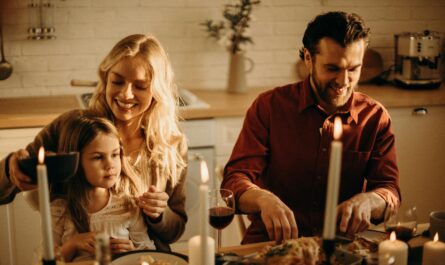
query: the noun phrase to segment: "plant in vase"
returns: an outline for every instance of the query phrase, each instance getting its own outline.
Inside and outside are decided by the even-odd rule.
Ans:
[[[207,20],[202,23],[208,33],[208,36],[216,40],[230,52],[230,63],[228,83],[228,90],[231,92],[244,92],[247,88],[245,77],[246,70],[243,62],[247,59],[251,64],[249,71],[252,71],[253,63],[250,59],[245,58],[243,52],[247,44],[253,44],[253,40],[248,34],[248,29],[251,17],[253,6],[257,5],[262,1],[258,0],[236,0],[224,5],[223,16],[226,21],[219,21]]]

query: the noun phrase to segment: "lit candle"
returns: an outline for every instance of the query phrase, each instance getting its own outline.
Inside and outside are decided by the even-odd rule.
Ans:
[[[200,235],[194,237],[189,240],[189,264],[214,265],[214,240],[208,236],[208,214],[209,209],[208,204],[208,186],[209,174],[207,165],[205,161],[201,161],[200,165],[201,175],[201,183],[199,189],[200,207],[199,211],[200,221]]]
[[[336,230],[336,209],[338,200],[340,177],[341,170],[342,152],[342,142],[338,140],[341,138],[342,130],[342,123],[340,117],[336,117],[334,123],[334,130],[333,137],[334,139],[331,144],[331,149],[329,166],[328,183],[328,188],[327,192],[325,213],[323,233],[323,239],[328,239],[332,240],[335,238]]]
[[[46,261],[54,261],[54,252],[52,231],[51,216],[49,198],[47,168],[44,162],[44,148],[40,147],[38,154],[37,177],[38,186],[39,194],[39,206],[41,217],[42,232],[43,246],[43,263],[45,264]]]
[[[390,240],[385,240],[380,243],[378,248],[379,260],[379,264],[387,264],[386,261],[387,256],[391,256],[395,258],[395,263],[392,264],[395,265],[406,265],[408,261],[408,246],[406,243],[399,240],[396,240],[396,235],[394,231],[393,231],[390,236]]]
[[[429,241],[424,244],[423,249],[423,259],[422,264],[425,265],[443,265],[445,261],[445,243],[439,241],[439,238],[438,233],[436,233],[433,241]]]

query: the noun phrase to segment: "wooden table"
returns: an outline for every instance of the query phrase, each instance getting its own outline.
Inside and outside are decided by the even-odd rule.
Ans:
[[[221,250],[224,253],[234,253],[241,256],[250,254],[261,250],[267,246],[274,245],[276,241],[269,241],[267,242],[263,242],[243,245],[222,247]],[[422,236],[418,236],[411,239],[408,243],[410,248],[409,259],[409,265],[420,265],[422,256],[423,244],[429,240],[429,238]],[[56,264],[60,265],[64,264],[71,265],[95,265],[94,261],[84,261],[82,262],[63,263],[59,262]],[[428,230],[429,224],[418,224],[418,232],[420,235],[423,231]],[[379,231],[383,231],[383,227],[374,227],[373,230]],[[188,253],[184,252],[180,254],[188,255]]]

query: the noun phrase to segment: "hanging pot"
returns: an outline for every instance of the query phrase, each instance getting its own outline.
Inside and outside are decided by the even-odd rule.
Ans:
[[[3,36],[3,30],[2,26],[3,22],[2,15],[0,12],[0,51],[1,55],[0,68],[0,80],[4,80],[8,78],[9,78],[13,71],[13,68],[11,64],[7,61],[6,61],[4,53]]]

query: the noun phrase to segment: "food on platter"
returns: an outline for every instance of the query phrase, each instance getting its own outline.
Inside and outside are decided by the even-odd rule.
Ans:
[[[367,256],[378,251],[378,243],[374,241],[361,237],[358,238],[348,245],[346,249],[351,252],[354,253],[358,254],[362,256]]]
[[[238,256],[238,258],[231,257],[222,260],[229,261],[233,261],[225,264],[235,265],[246,264],[279,265],[320,265],[327,264],[325,255],[323,250],[320,246],[322,241],[319,237],[302,237],[298,239],[288,240],[281,244],[277,245],[269,245],[263,248],[255,255],[250,254],[245,256]],[[334,255],[331,260],[331,265],[338,265],[342,264],[353,265],[359,265],[362,261],[362,257],[351,253],[344,249],[336,248]]]
[[[274,246],[268,246],[263,249],[259,254],[260,258],[261,258],[269,265],[293,264],[297,265],[301,264],[310,265],[316,265],[321,260],[320,255],[321,254],[320,247],[320,239],[315,237],[301,237],[303,238],[288,240],[282,244]]]
[[[171,265],[171,263],[167,261],[156,259],[154,259],[151,255],[147,254],[148,255],[143,255],[140,257],[140,261],[141,265],[147,264],[150,265]]]

